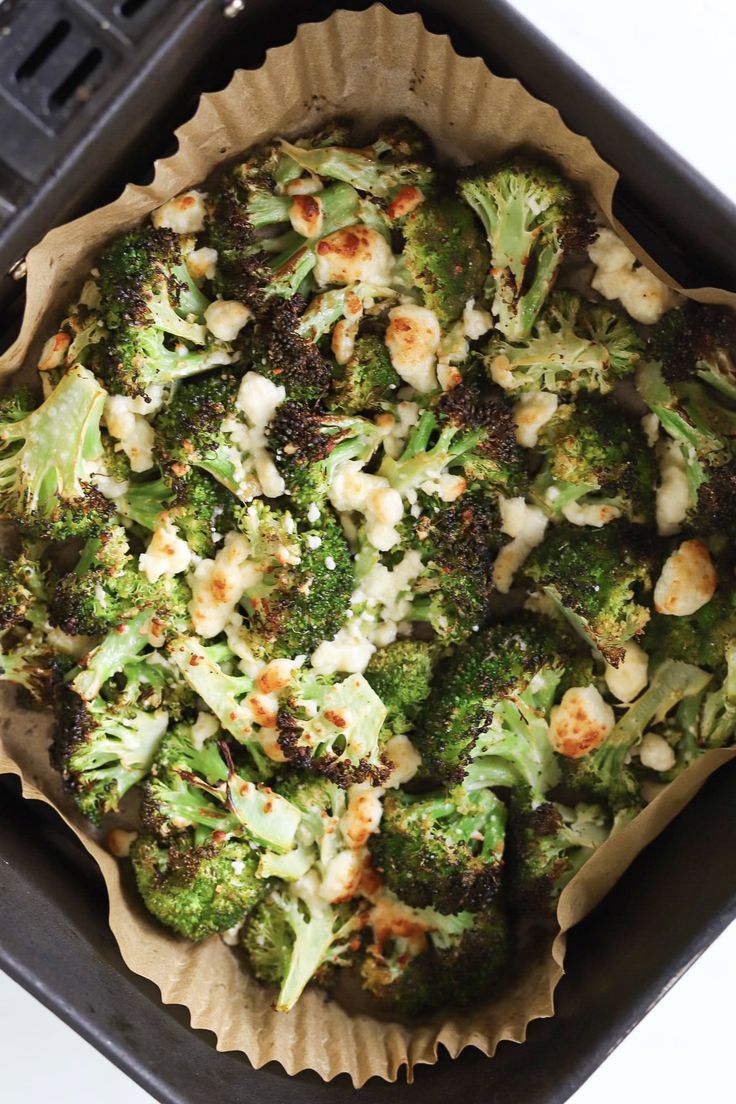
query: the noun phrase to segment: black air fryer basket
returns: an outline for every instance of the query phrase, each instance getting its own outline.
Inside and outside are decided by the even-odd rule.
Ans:
[[[267,1104],[341,1104],[354,1098],[365,1104],[403,1100],[434,1104],[459,1097],[471,1104],[563,1104],[736,914],[736,763],[720,770],[674,823],[641,855],[607,898],[570,936],[566,975],[557,991],[555,1018],[532,1023],[526,1044],[502,1044],[492,1060],[469,1048],[457,1059],[418,1069],[412,1085],[372,1081],[358,1091],[343,1076],[327,1084],[311,1073],[288,1077],[276,1063],[256,1072],[240,1053],[217,1054],[211,1033],[190,1029],[186,1009],[162,1006],[156,987],[126,970],[108,927],[105,889],[96,867],[55,813],[42,805],[23,801],[16,779],[0,776],[0,966],[146,1089],[165,1104]],[[51,227],[116,196],[127,181],[149,180],[153,160],[174,150],[173,130],[194,112],[199,93],[224,87],[235,68],[258,68],[268,48],[290,41],[299,22],[322,20],[338,7],[360,9],[369,3],[262,0],[0,0],[0,347],[12,340],[22,311],[25,252]],[[736,208],[501,0],[432,0],[426,3],[388,2],[394,12],[421,11],[429,30],[449,34],[459,53],[483,56],[497,75],[518,77],[533,94],[557,106],[571,129],[589,136],[603,157],[622,173],[614,212],[652,256],[683,285],[736,288]]]

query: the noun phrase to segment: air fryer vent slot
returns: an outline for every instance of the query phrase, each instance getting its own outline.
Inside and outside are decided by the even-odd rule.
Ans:
[[[125,19],[130,19],[136,17],[141,10],[143,8],[149,4],[149,0],[123,0],[118,7],[118,11],[120,16]]]
[[[60,110],[75,96],[78,101],[83,102],[89,98],[89,87],[83,83],[98,67],[104,56],[101,49],[94,47],[88,51],[73,69],[54,90],[49,97],[49,106],[52,110]]]
[[[21,83],[34,77],[43,67],[45,63],[67,37],[71,29],[71,23],[66,19],[60,19],[55,24],[46,34],[19,66],[15,73],[15,79]]]

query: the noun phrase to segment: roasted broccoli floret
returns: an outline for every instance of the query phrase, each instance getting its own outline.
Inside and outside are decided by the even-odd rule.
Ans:
[[[538,792],[544,792],[556,781],[556,772],[545,720],[566,670],[573,662],[560,646],[559,631],[524,613],[508,621],[497,623],[473,636],[466,647],[453,653],[436,671],[432,691],[427,699],[416,726],[416,738],[427,774],[444,780],[461,782],[469,768],[473,783],[511,785],[524,780]]]
[[[244,334],[245,357],[255,370],[279,386],[283,386],[288,397],[296,402],[310,404],[317,402],[328,390],[333,372],[332,366],[312,340],[302,334],[301,312],[304,303],[300,295],[287,300],[277,297],[270,298],[259,311],[254,323]]]
[[[278,467],[286,481],[288,492],[300,508],[306,510],[313,504],[319,506],[325,501],[330,491],[334,474],[339,465],[347,461],[367,462],[379,447],[384,435],[381,427],[368,419],[354,416],[321,413],[304,405],[287,401],[279,407],[269,429],[269,437]]]
[[[422,704],[430,693],[436,648],[430,643],[418,640],[398,640],[374,653],[365,671],[365,677],[387,710],[386,725],[393,735],[403,733],[412,728]]]
[[[582,804],[571,807],[547,801],[538,803],[523,789],[513,790],[510,797],[507,858],[507,878],[512,898],[528,917],[552,920],[561,891],[592,854],[607,838],[610,832],[610,818],[601,806]]]
[[[650,724],[663,721],[669,712],[684,699],[698,694],[708,683],[711,676],[699,668],[677,660],[665,659],[652,675],[648,689],[624,712],[606,738],[591,750],[581,745],[573,757],[563,757],[563,772],[565,784],[584,798],[603,799],[614,809],[637,803],[639,787],[626,765],[628,755],[641,740]]]
[[[528,337],[551,289],[564,256],[584,248],[594,237],[594,223],[590,212],[567,181],[553,168],[516,157],[497,166],[487,174],[475,173],[460,182],[460,194],[482,221],[490,244],[492,273],[495,283],[492,307],[498,330],[511,342],[522,341]]]
[[[532,552],[524,567],[525,574],[554,604],[578,631],[610,662],[617,665],[622,655],[622,644],[642,632],[650,617],[650,612],[637,598],[651,589],[653,561],[651,538],[640,537],[617,521],[598,529],[561,524],[551,529],[543,543]]]
[[[369,780],[379,785],[387,776],[390,768],[381,758],[378,739],[386,714],[386,708],[362,675],[350,675],[339,681],[317,675],[307,667],[298,672],[286,695],[278,714],[278,744],[287,760],[295,766],[322,774],[342,787]]]
[[[454,198],[443,196],[427,200],[410,213],[403,223],[404,246],[401,259],[411,275],[413,283],[421,292],[423,304],[434,312],[444,331],[462,315],[467,302],[480,296],[489,268],[489,258],[483,236],[470,210]]]
[[[663,467],[679,467],[684,474],[689,492],[686,520],[701,532],[717,532],[733,527],[733,499],[736,444],[736,413],[723,399],[725,384],[719,388],[716,363],[723,369],[722,381],[728,379],[728,352],[720,345],[727,345],[728,322],[724,316],[720,335],[710,344],[694,310],[684,308],[667,314],[650,334],[646,360],[637,373],[637,389],[658,420],[669,442],[659,445]],[[666,500],[668,494],[664,490],[658,517],[660,533],[668,535],[675,531]]]
[[[214,365],[228,363],[232,357],[227,349],[209,340],[202,316],[209,303],[194,283],[183,260],[178,236],[169,230],[149,227],[120,236],[100,258],[100,313],[109,332],[108,338],[94,346],[91,366],[112,393],[146,396],[150,389],[206,370]]]
[[[297,537],[291,537],[295,550],[289,563],[274,561],[273,568],[266,572],[257,586],[249,590],[242,604],[246,614],[251,635],[256,638],[251,645],[262,655],[272,657],[281,655],[287,657],[311,654],[320,642],[333,636],[336,628],[344,619],[354,585],[352,558],[342,528],[328,508],[324,508],[315,523],[305,522]]]
[[[433,171],[419,159],[425,155],[428,140],[411,124],[401,120],[398,124],[384,127],[373,144],[359,149],[352,149],[340,146],[322,146],[318,148],[307,148],[281,140],[280,149],[305,170],[316,175],[346,182],[360,191],[367,192],[380,199],[391,199],[402,189],[409,187],[425,189],[432,183]]]
[[[736,314],[730,309],[689,300],[680,308],[667,313],[651,335],[651,346],[655,357],[662,361],[666,376],[670,379],[684,379],[695,374],[730,400],[736,400]]]
[[[506,497],[523,494],[528,482],[523,448],[517,443],[512,412],[508,404],[499,392],[495,392],[470,379],[459,384],[441,398],[437,405],[441,431],[447,424],[466,434],[479,433],[478,440],[469,451],[463,451],[456,470],[464,476],[468,486],[491,493],[502,492]]]
[[[713,597],[693,614],[686,616],[675,616],[653,613],[641,643],[647,653],[663,658],[668,657],[706,668],[712,671],[719,671],[723,669],[725,651],[729,642],[736,640],[736,595],[720,586]]]
[[[165,575],[152,584],[139,569],[136,557],[130,554],[125,529],[115,526],[88,540],[74,570],[62,576],[56,584],[50,596],[49,613],[51,623],[70,635],[103,635],[143,610],[148,610],[148,615],[166,619],[171,612],[182,614],[185,608],[186,596],[181,583]]]
[[[331,409],[340,414],[356,414],[361,412],[375,410],[401,386],[402,381],[392,364],[384,339],[376,333],[364,332],[357,337],[352,355],[345,365],[341,367],[339,377],[334,381],[329,403]]]
[[[362,984],[382,1005],[403,1017],[415,1017],[444,1005],[467,1005],[487,992],[509,959],[511,943],[508,921],[502,906],[498,902],[482,912],[443,915],[430,908],[412,909],[386,892],[367,916],[373,930],[374,942],[367,947],[361,970]]]
[[[413,595],[407,617],[411,621],[428,623],[443,644],[457,644],[465,640],[486,621],[493,588],[493,566],[496,554],[503,542],[497,505],[489,496],[469,490],[455,502],[437,509],[437,497],[420,493],[417,504],[420,511],[416,519],[410,515],[402,525],[402,542],[420,555],[423,568],[413,587]]]
[[[39,701],[45,701],[52,685],[55,663],[52,651],[45,638],[46,610],[46,583],[43,571],[31,548],[11,562],[0,557],[0,679],[22,687]]]
[[[143,779],[150,769],[167,727],[168,715],[164,710],[146,711],[132,707],[121,707],[97,697],[90,701],[82,699],[72,688],[64,687],[58,691],[55,703],[56,727],[51,752],[52,765],[61,773],[65,785],[81,812],[96,824],[105,813],[116,810],[125,794]]]
[[[105,401],[105,393],[90,373],[78,364],[67,372],[42,405],[37,407],[28,391],[19,391],[0,403],[0,517],[20,524],[26,532],[47,539],[82,537],[100,531],[109,520],[114,508],[90,481],[89,474],[102,452],[99,424]]]
[[[460,785],[445,791],[435,791],[428,794],[410,795],[398,790],[389,791],[384,799],[380,833],[371,837],[370,848],[374,863],[389,888],[406,903],[415,907],[431,906],[441,912],[476,911],[487,906],[500,889],[506,820],[505,805],[487,788],[470,789]]]
[[[190,781],[190,775],[212,786],[228,781],[228,766],[216,738],[218,727],[216,720],[210,725],[206,719],[207,715],[200,714],[199,721],[200,727],[207,735],[204,740],[197,739],[199,730],[194,730],[191,722],[181,723],[169,728],[163,739],[144,785],[141,816],[144,827],[162,837],[192,829],[197,843],[203,842],[215,831],[232,832],[239,826],[236,818],[221,802]]]
[[[348,956],[351,942],[358,940],[359,920],[355,905],[330,906],[319,894],[319,881],[314,871],[286,888],[274,888],[248,918],[242,933],[242,943],[255,976],[265,984],[279,986],[279,993],[275,1006],[278,1011],[289,1011],[300,997],[306,986],[325,965],[340,965]]]
[[[218,841],[211,839],[198,847],[187,837],[176,837],[166,844],[153,836],[143,835],[132,846],[131,857],[138,890],[147,909],[162,923],[191,940],[200,940],[213,933],[226,931],[239,923],[256,907],[266,891],[267,885],[256,877],[257,857],[247,841],[232,839]]]
[[[608,401],[590,397],[580,397],[575,404],[562,405],[539,433],[538,445],[543,457],[543,464],[532,486],[532,498],[551,518],[566,518],[575,524],[599,527],[618,517],[624,517],[633,522],[647,522],[653,520],[658,469],[653,451],[647,446],[639,419]]]
[[[609,305],[588,302],[572,291],[553,291],[525,341],[508,341],[500,334],[494,334],[485,349],[485,365],[490,378],[505,390],[511,392],[538,391],[574,395],[581,391],[609,393],[618,381],[634,372],[644,346],[633,327],[623,313],[614,311]]]

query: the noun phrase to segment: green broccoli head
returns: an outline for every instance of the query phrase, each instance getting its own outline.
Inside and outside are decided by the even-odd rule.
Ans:
[[[172,615],[179,618],[185,615],[187,596],[182,582],[165,576],[151,583],[138,568],[137,557],[130,554],[126,532],[121,526],[114,526],[87,541],[75,569],[59,578],[50,596],[49,617],[51,623],[71,635],[104,635],[134,615],[146,610],[163,623]]]
[[[699,668],[677,660],[665,659],[654,672],[647,689],[620,717],[613,728],[604,739],[593,748],[582,746],[562,760],[564,783],[575,793],[586,799],[604,800],[613,808],[618,809],[639,803],[639,790],[636,780],[626,765],[631,752],[641,741],[649,726],[664,721],[668,714],[684,699],[697,695],[705,688],[712,676]]]
[[[28,621],[35,622],[38,618],[38,613],[42,616],[46,590],[43,571],[37,560],[27,552],[23,553],[12,561],[0,556],[0,632]]]
[[[400,734],[411,729],[422,705],[430,693],[436,648],[430,643],[418,640],[409,639],[396,641],[374,653],[365,671],[365,677],[387,710],[386,725],[392,734]]]
[[[454,652],[437,670],[431,690],[416,724],[417,740],[426,773],[445,780],[460,781],[465,776],[468,762],[477,752],[492,771],[491,783],[510,784],[527,774],[552,774],[551,750],[543,717],[550,706],[569,659],[560,655],[559,632],[530,615],[520,614],[508,621],[496,623],[474,635],[465,647]],[[488,732],[502,702],[510,714]],[[540,699],[523,703],[522,696],[533,681],[531,693]]]
[[[307,668],[298,672],[295,680],[289,687],[277,718],[278,742],[285,757],[295,766],[321,774],[342,787],[369,780],[379,785],[388,775],[390,768],[381,758],[378,738],[386,716],[386,708],[362,675],[350,675],[338,681],[317,674]]]
[[[487,345],[484,358],[487,372],[493,381],[509,392],[543,391],[574,396],[581,391],[609,394],[619,380],[628,376],[634,371],[644,347],[634,328],[622,312],[617,312],[608,305],[588,302],[572,291],[553,291],[525,340],[511,341],[499,333],[493,335]]]
[[[228,767],[217,741],[210,733],[212,728],[217,732],[217,721],[210,725],[200,714],[199,730],[190,721],[169,727],[160,745],[148,776],[144,783],[141,816],[144,827],[159,836],[164,837],[193,829],[196,843],[204,842],[214,832],[233,832],[239,825],[233,814],[219,801],[190,780],[192,776],[212,786],[228,781]],[[198,737],[201,729],[208,735],[202,741]]]
[[[266,890],[266,884],[256,877],[257,859],[248,842],[234,839],[217,842],[213,839],[197,847],[191,838],[182,836],[165,843],[150,835],[142,835],[132,846],[131,857],[138,890],[147,909],[163,924],[191,940],[200,940],[214,933],[225,931],[240,923],[258,904]]]
[[[722,671],[727,645],[736,639],[736,595],[719,586],[712,598],[693,614],[686,616],[675,616],[653,613],[642,641],[645,651],[658,657],[676,659],[714,671]]]
[[[652,541],[616,521],[598,529],[561,524],[551,529],[544,542],[532,552],[524,567],[525,576],[546,595],[571,623],[609,662],[618,663],[622,655],[622,644],[642,632],[650,618],[650,611],[638,601],[639,596],[651,589],[653,568]]]
[[[544,461],[532,487],[532,499],[553,518],[565,517],[577,524],[602,525],[620,515],[632,522],[649,522],[653,520],[658,470],[653,450],[647,447],[639,419],[608,401],[590,397],[581,397],[574,403],[561,406],[540,432],[538,445]]]
[[[374,332],[363,332],[358,335],[351,358],[342,367],[338,378],[334,380],[328,402],[329,408],[340,414],[355,414],[378,409],[403,383],[393,366],[383,337]]]
[[[361,968],[361,983],[383,1007],[404,1018],[411,1018],[429,1013],[445,1005],[463,1006],[472,1003],[486,993],[509,960],[511,948],[509,924],[502,905],[498,902],[477,913],[462,912],[448,917],[431,908],[412,909],[386,892],[367,916],[375,939],[366,949]]]
[[[30,394],[22,391],[0,402],[0,518],[18,523],[28,534],[45,539],[62,539],[87,536],[103,529],[109,521],[114,508],[90,480],[90,472],[102,453],[99,425],[105,402],[105,393],[90,373],[78,364],[67,372],[42,405],[36,408]]]
[[[650,352],[662,365],[665,377],[671,381],[683,380],[695,375],[731,400],[736,399],[736,315],[730,309],[689,300],[679,309],[667,312],[650,335]]]
[[[524,788],[512,791],[510,798],[507,861],[507,871],[510,894],[525,915],[542,920],[553,919],[561,891],[595,850],[610,834],[610,819],[604,809],[597,805],[578,804],[572,808],[548,801],[536,802]]]
[[[438,508],[436,497],[419,493],[417,506],[421,510],[415,519],[410,513],[401,526],[403,543],[421,556],[423,572],[417,579],[408,620],[428,623],[442,644],[456,644],[465,640],[485,622],[493,589],[493,565],[496,553],[503,543],[498,508],[492,498],[476,491],[468,491],[455,502]]]
[[[478,488],[487,493],[501,492],[508,497],[523,494],[528,484],[524,451],[517,442],[512,410],[501,394],[470,380],[459,384],[441,398],[436,406],[444,425],[448,424],[466,434],[479,433],[479,439],[470,450],[462,452],[457,462],[457,470],[463,474],[469,487]]]
[[[142,780],[149,771],[168,724],[168,715],[163,709],[149,712],[131,707],[119,707],[100,698],[89,701],[83,700],[71,687],[60,688],[55,701],[56,727],[51,750],[51,764],[60,772],[66,788],[82,813],[96,824],[105,813],[116,810],[125,794]]]
[[[272,888],[264,900],[247,919],[242,935],[242,943],[255,976],[266,985],[278,985],[279,992],[275,1007],[279,1011],[289,1012],[299,998],[307,985],[325,966],[340,965],[348,959],[352,943],[360,939],[357,934],[360,923],[355,905],[330,905],[319,896],[319,879],[312,871],[288,888]]]
[[[367,462],[379,447],[384,435],[382,427],[363,417],[347,415],[327,414],[299,403],[287,401],[279,407],[269,427],[269,437],[277,464],[286,482],[288,492],[301,510],[308,510],[312,504],[319,506],[326,500],[338,465],[349,460]]]
[[[403,224],[404,245],[402,258],[414,284],[421,291],[423,304],[434,312],[443,330],[461,317],[467,301],[480,297],[489,267],[489,258],[483,236],[470,210],[456,199],[448,196],[437,196],[425,201],[408,215]]]
[[[460,194],[480,218],[489,240],[495,289],[492,306],[497,328],[509,341],[518,342],[528,337],[551,289],[564,256],[585,248],[594,235],[594,225],[591,213],[564,178],[553,168],[516,157],[498,165],[488,173],[475,173],[460,181]]]
[[[248,328],[243,338],[245,357],[255,370],[279,386],[284,386],[288,398],[296,402],[310,404],[318,401],[328,390],[333,373],[332,365],[322,354],[315,343],[301,334],[300,327],[303,301],[300,295],[287,299],[271,297],[259,312],[252,327]]]
[[[505,836],[506,812],[503,804],[488,788],[469,789],[461,785],[448,790],[418,795],[410,795],[398,790],[389,791],[384,799],[384,811],[379,834],[370,838],[370,849],[374,862],[390,890],[412,907],[431,906],[441,912],[476,911],[487,906],[500,889]]]
[[[280,140],[280,147],[296,164],[310,173],[349,184],[359,191],[366,192],[382,200],[391,200],[404,188],[426,189],[432,184],[433,172],[424,160],[428,146],[428,139],[412,123],[402,120],[394,124],[385,124],[373,143],[358,149],[325,144],[316,147]]]

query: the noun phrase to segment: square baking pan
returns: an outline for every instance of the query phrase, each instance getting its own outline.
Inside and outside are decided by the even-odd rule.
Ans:
[[[602,905],[570,935],[566,975],[556,993],[557,1016],[531,1024],[525,1045],[502,1044],[492,1061],[470,1048],[453,1062],[444,1055],[436,1066],[416,1069],[414,1084],[394,1086],[375,1080],[356,1092],[345,1076],[327,1084],[309,1072],[290,1078],[274,1063],[257,1072],[240,1053],[217,1054],[211,1033],[189,1029],[186,1009],[162,1006],[156,987],[126,970],[107,925],[106,893],[96,867],[52,811],[22,799],[16,779],[0,778],[0,966],[163,1103],[202,1104],[213,1101],[337,1104],[355,1097],[369,1104],[401,1098],[435,1104],[458,1092],[472,1104],[562,1104],[736,915],[736,764],[723,768],[661,837],[642,854]],[[113,50],[118,65],[105,68],[105,41],[97,84],[89,83],[77,115],[70,109],[68,124],[52,129],[34,204],[33,188],[19,194],[0,235],[0,272],[8,270],[51,225],[109,198],[129,179],[145,180],[153,158],[171,152],[173,128],[193,111],[199,92],[224,87],[235,67],[259,67],[267,48],[290,40],[299,22],[324,18],[337,7],[364,8],[369,4],[246,0],[241,4],[179,0],[175,3],[59,0],[60,18],[70,22],[76,10],[123,19],[151,11],[144,39],[129,33],[131,54],[119,35]],[[484,56],[497,75],[518,77],[532,93],[558,107],[570,127],[591,137],[601,154],[622,172],[615,213],[645,248],[682,284],[736,287],[736,209],[500,0],[436,0],[430,3],[388,3],[396,12],[421,11],[430,30],[450,34],[458,53]],[[22,299],[22,279],[8,278],[4,316],[9,337]],[[137,56],[137,80],[121,83],[118,70]],[[17,0],[9,6],[19,15],[38,0]],[[0,70],[9,71],[2,52],[12,33],[0,40]]]

